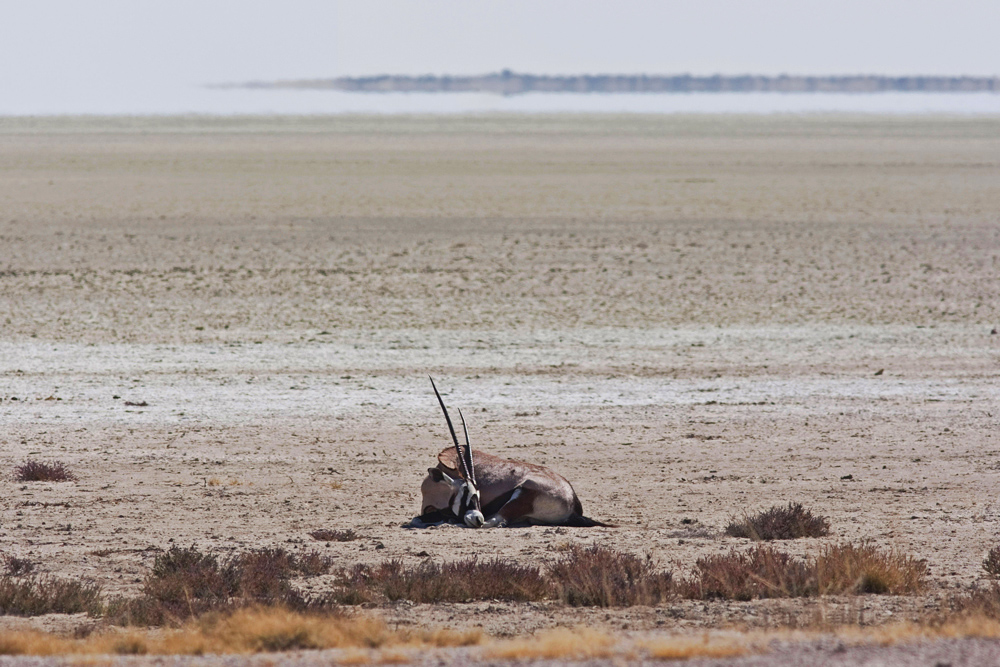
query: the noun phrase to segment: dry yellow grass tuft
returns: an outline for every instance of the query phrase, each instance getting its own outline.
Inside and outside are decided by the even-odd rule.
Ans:
[[[106,654],[133,655],[154,654],[161,655],[244,654],[308,649],[397,647],[402,646],[427,646],[440,647],[477,645],[484,640],[480,630],[458,632],[449,630],[393,631],[380,619],[368,616],[355,617],[308,615],[277,608],[251,608],[237,611],[229,615],[208,614],[176,630],[164,631],[131,630],[126,632],[112,631],[77,640],[67,639],[45,633],[19,632],[0,633],[0,654],[19,655]],[[408,656],[397,651],[380,654],[376,661],[399,662]],[[356,653],[355,659],[361,660],[362,653]]]
[[[248,653],[347,647],[378,647],[397,639],[381,620],[364,616],[352,618],[313,616],[276,608],[257,608],[238,611],[230,615],[219,617],[207,615],[177,631],[164,636],[159,646],[149,652],[175,654],[229,653]]]
[[[915,641],[940,639],[975,638],[1000,638],[1000,620],[982,616],[968,616],[939,624],[925,624],[908,622],[870,628],[860,628],[851,626],[838,629],[835,634],[841,638],[852,643],[874,643],[882,645],[890,645]]]
[[[49,634],[30,631],[9,631],[0,634],[0,655],[37,655],[41,656],[62,654],[70,652],[71,642]]]
[[[402,651],[395,649],[390,649],[379,652],[375,658],[375,662],[382,664],[405,664],[411,661],[410,655]]]
[[[371,657],[368,652],[355,649],[351,649],[344,652],[338,659],[338,664],[353,665],[368,664],[372,662]]]
[[[761,647],[749,637],[712,637],[707,633],[701,638],[677,636],[654,640],[641,644],[651,658],[665,660],[683,660],[697,658],[720,658],[741,656],[762,651]]]
[[[97,637],[90,644],[91,652],[123,655],[144,655],[150,652],[150,644],[145,633],[133,630],[119,634],[113,633]]]
[[[614,638],[600,630],[589,628],[578,628],[574,629],[560,628],[541,633],[529,638],[500,641],[486,648],[485,657],[515,660],[540,659],[578,659],[605,658],[613,655],[616,642]]]

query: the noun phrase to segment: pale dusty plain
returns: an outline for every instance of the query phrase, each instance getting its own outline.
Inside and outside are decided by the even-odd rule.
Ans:
[[[193,545],[215,552],[265,546],[324,551],[349,563],[399,558],[408,563],[498,555],[541,565],[559,558],[568,544],[599,544],[646,554],[681,575],[702,555],[748,545],[719,533],[734,515],[793,500],[831,519],[832,535],[780,544],[794,554],[815,553],[824,542],[867,540],[929,560],[931,585],[926,595],[743,603],[676,603],[653,609],[579,610],[555,604],[395,605],[379,611],[397,624],[480,626],[497,635],[579,623],[633,631],[891,620],[919,616],[955,590],[983,582],[982,558],[1000,539],[1000,336],[990,332],[1000,325],[1000,118],[486,116],[465,118],[2,119],[0,130],[0,552],[31,559],[42,573],[93,578],[110,594],[134,594],[159,549]],[[449,439],[426,376],[433,374],[450,405],[465,409],[475,447],[551,466],[573,482],[588,515],[621,525],[616,529],[408,530],[400,527],[419,511],[420,479]],[[74,484],[14,484],[12,467],[28,458],[63,461],[80,476]],[[308,536],[318,528],[354,529],[362,539],[327,545]],[[321,576],[300,583],[316,594],[327,584]]]

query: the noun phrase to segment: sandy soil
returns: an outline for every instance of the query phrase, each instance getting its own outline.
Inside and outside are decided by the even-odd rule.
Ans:
[[[5,119],[0,121],[0,452],[6,492],[0,502],[0,550],[33,560],[43,573],[94,578],[110,593],[134,593],[157,552],[174,544],[220,551],[260,546],[324,550],[349,562],[502,555],[537,563],[551,562],[569,543],[602,544],[645,553],[681,573],[699,556],[746,544],[718,533],[736,513],[796,500],[831,519],[834,541],[865,539],[928,559],[933,584],[926,596],[742,603],[678,603],[654,609],[575,610],[553,605],[399,605],[382,611],[398,624],[480,625],[496,635],[578,623],[639,631],[707,626],[877,622],[921,615],[954,590],[982,580],[981,560],[1000,532],[1000,384],[1000,206],[1000,121],[993,119],[528,117],[461,119]],[[433,373],[449,404],[467,409],[473,441],[484,450],[550,465],[573,482],[589,515],[622,525],[619,529],[405,530],[400,526],[418,511],[420,480],[447,438],[426,374]],[[28,457],[63,461],[80,475],[76,483],[12,483],[9,470]],[[363,539],[325,546],[308,537],[315,528],[353,528]],[[794,553],[814,553],[824,540],[801,540],[781,545]],[[302,584],[320,592],[322,577]]]

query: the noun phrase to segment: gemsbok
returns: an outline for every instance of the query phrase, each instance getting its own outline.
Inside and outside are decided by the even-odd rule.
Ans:
[[[581,527],[603,526],[614,527],[583,515],[582,505],[572,486],[565,478],[545,467],[516,460],[510,460],[472,450],[464,416],[459,408],[466,447],[461,447],[445,404],[431,378],[432,386],[443,411],[454,445],[438,453],[438,466],[429,469],[421,487],[422,496],[421,515],[413,519],[411,526],[420,527],[442,523],[463,523],[472,528],[520,525],[557,525]]]

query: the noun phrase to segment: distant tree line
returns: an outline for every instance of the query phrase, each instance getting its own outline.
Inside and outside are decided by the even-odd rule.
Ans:
[[[828,93],[930,92],[941,93],[966,92],[1000,92],[1000,77],[942,76],[887,76],[865,75],[829,76],[771,76],[749,75],[730,76],[654,75],[582,75],[560,76],[521,74],[505,70],[501,72],[475,76],[413,76],[391,75],[245,83],[237,87],[323,89],[357,92],[471,92],[513,95],[536,92],[559,93],[666,93],[721,92]]]

